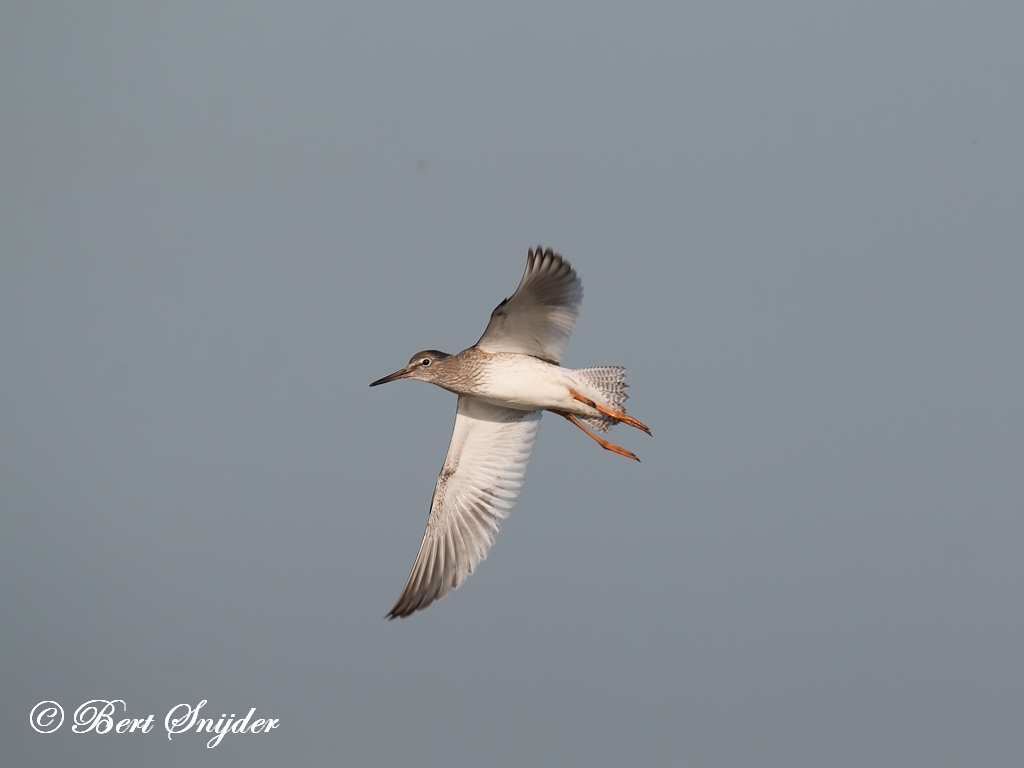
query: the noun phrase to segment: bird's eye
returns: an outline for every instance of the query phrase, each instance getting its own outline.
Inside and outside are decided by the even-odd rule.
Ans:
[[[428,366],[430,363],[430,359],[428,358],[424,358],[422,361],[422,365],[424,366]]]

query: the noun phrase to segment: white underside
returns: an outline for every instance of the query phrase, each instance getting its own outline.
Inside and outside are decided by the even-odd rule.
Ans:
[[[558,410],[588,416],[599,414],[597,410],[573,398],[570,394],[570,388],[600,404],[609,407],[613,406],[602,392],[585,381],[574,376],[574,371],[557,366],[528,355],[502,353],[495,355],[486,368],[487,375],[471,394],[488,403],[524,411],[547,410]]]

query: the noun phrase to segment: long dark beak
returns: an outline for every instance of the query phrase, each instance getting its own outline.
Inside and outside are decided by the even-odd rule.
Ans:
[[[369,386],[372,387],[406,377],[410,372],[412,366],[407,366],[400,370],[386,376],[371,383]]]

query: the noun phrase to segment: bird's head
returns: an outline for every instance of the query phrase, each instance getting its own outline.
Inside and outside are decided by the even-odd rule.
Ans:
[[[434,381],[434,371],[431,367],[439,361],[449,358],[449,354],[435,350],[424,350],[412,356],[407,366],[397,371],[371,383],[371,387],[399,379],[406,378],[417,379],[425,381]]]

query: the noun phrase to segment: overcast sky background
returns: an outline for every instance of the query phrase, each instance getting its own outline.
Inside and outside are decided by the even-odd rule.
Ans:
[[[6,4],[0,14],[0,733],[5,765],[700,766],[1019,766],[1024,746],[1024,6],[1019,2],[780,2],[645,4],[306,3]],[[641,465],[607,453],[561,419],[545,417],[520,499],[488,559],[460,590],[406,621],[384,621],[412,565],[452,426],[456,397],[419,382],[366,387],[426,347],[455,352],[476,342],[492,308],[518,285],[528,248],[539,243],[564,253],[580,273],[587,293],[565,365],[627,365],[633,413],[653,428],[653,438],[620,426],[611,437],[640,455]],[[228,737],[213,751],[194,733],[167,740],[161,721],[173,705],[208,699],[206,711],[282,718],[278,732]],[[124,698],[130,717],[156,716],[150,735],[72,735],[70,717],[81,702]],[[39,736],[27,724],[31,707],[45,698],[62,702],[68,717],[59,733]]]

